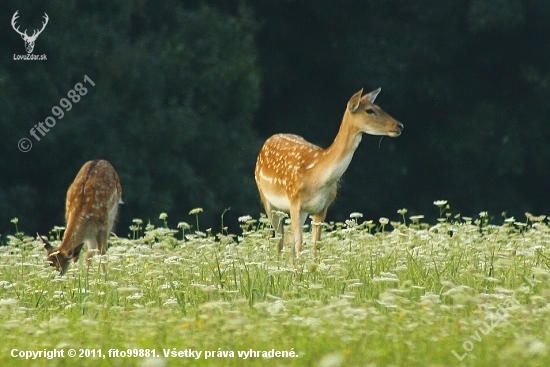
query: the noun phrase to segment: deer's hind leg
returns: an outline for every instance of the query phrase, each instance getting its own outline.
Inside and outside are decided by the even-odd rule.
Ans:
[[[96,254],[102,256],[106,254],[107,246],[107,241],[109,233],[103,230],[98,230],[95,237],[91,238],[87,241],[88,247],[87,257],[86,262],[87,266],[91,266],[91,259]],[[102,271],[104,274],[106,270],[103,257],[100,261]]]

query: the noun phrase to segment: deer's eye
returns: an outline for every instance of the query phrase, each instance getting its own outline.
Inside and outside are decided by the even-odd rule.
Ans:
[[[375,113],[374,109],[370,108],[367,108],[366,111],[368,114],[375,114]]]

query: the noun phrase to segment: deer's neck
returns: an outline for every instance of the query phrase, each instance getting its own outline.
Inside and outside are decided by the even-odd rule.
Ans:
[[[338,133],[333,142],[327,149],[325,149],[320,159],[320,167],[322,170],[320,173],[322,180],[329,184],[338,181],[347,169],[350,163],[354,153],[358,146],[362,138],[362,132],[355,128],[352,123],[347,119],[347,113],[344,117]]]

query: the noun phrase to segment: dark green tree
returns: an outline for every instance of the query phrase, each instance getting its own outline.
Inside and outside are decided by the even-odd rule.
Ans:
[[[424,214],[434,213],[432,202],[436,199],[448,199],[456,210],[472,216],[483,209],[498,213],[503,210],[520,215],[525,211],[546,212],[549,203],[543,200],[550,156],[548,145],[549,131],[546,127],[549,105],[549,46],[544,37],[550,26],[550,5],[534,0],[446,1],[375,0],[366,2],[294,1],[273,1],[256,3],[255,12],[262,27],[258,35],[260,62],[264,69],[264,92],[260,109],[264,117],[259,130],[264,137],[279,131],[298,133],[314,143],[327,146],[336,133],[346,99],[361,87],[370,88],[383,87],[377,103],[406,125],[403,135],[396,140],[365,137],[343,179],[338,198],[330,215],[334,219],[343,219],[352,211],[361,211],[370,217],[393,214],[400,207]]]
[[[0,218],[3,229],[15,215],[20,218],[19,227],[29,232],[48,229],[63,222],[65,192],[81,165],[89,159],[103,158],[109,160],[118,171],[122,181],[124,205],[121,209],[119,234],[126,235],[129,221],[136,217],[158,221],[159,212],[167,212],[172,223],[189,219],[188,212],[195,207],[203,207],[205,226],[215,222],[226,207],[232,207],[236,215],[249,212],[255,208],[256,195],[252,175],[257,138],[251,126],[258,102],[260,78],[254,45],[255,23],[246,7],[242,6],[233,14],[222,13],[209,6],[186,7],[175,0],[161,3],[122,1],[104,3],[55,1],[48,4],[16,7],[15,2],[4,3],[6,18],[19,9],[21,23],[36,18],[37,23],[45,10],[51,20],[37,42],[35,54],[47,53],[48,61],[15,61],[7,55],[23,52],[22,42],[16,33],[2,32],[2,59],[0,66],[1,109],[0,126],[4,134],[0,165]],[[94,87],[87,85],[88,91],[56,124],[27,154],[17,151],[18,139],[29,136],[30,127],[52,115],[51,109],[86,75],[96,83]]]

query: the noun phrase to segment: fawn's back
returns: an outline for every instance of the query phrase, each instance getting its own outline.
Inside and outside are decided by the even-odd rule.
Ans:
[[[85,242],[88,246],[88,263],[93,254],[89,251],[97,249],[100,255],[105,254],[107,247],[107,240],[115,221],[121,197],[122,191],[118,175],[110,163],[104,160],[96,160],[87,162],[83,165],[67,192],[65,217],[66,221],[66,228],[61,245],[56,250],[46,241],[45,246],[49,256],[47,260],[63,274],[67,269],[71,258],[75,263]]]

